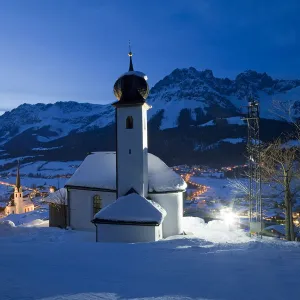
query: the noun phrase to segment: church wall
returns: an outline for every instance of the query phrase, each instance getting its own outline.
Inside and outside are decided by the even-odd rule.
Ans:
[[[5,214],[8,215],[13,213],[16,214],[16,207],[14,206],[7,206],[5,209]]]
[[[178,193],[155,194],[149,194],[149,198],[159,204],[166,210],[167,214],[162,224],[163,238],[166,238],[173,235],[177,235],[182,233],[182,229],[183,207],[183,192],[176,192]]]
[[[134,188],[140,195],[147,196],[148,184],[148,170],[147,155],[148,151],[147,138],[147,111],[145,107],[141,106],[136,106],[132,107],[122,107],[117,109],[117,154],[118,174],[117,172],[118,180],[118,197],[122,196],[126,194],[130,188]],[[131,129],[126,128],[126,120],[130,115],[133,119],[133,128]]]
[[[97,224],[97,242],[123,242],[127,243],[146,242],[151,242],[159,240],[162,238],[162,225],[156,226],[147,226],[127,225],[105,224]]]
[[[16,192],[15,190],[14,200],[16,208],[15,212],[16,214],[20,214],[24,212],[23,197],[23,196],[22,192]]]
[[[94,196],[99,195],[101,199],[102,208],[110,204],[116,200],[116,194],[112,192],[106,192],[86,190],[69,189],[70,221],[70,225],[73,229],[86,230],[95,230],[95,226],[90,222],[94,217],[93,200]]]

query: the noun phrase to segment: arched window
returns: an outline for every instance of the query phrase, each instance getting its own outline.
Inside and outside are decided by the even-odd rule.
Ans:
[[[98,212],[99,212],[102,207],[102,203],[101,199],[99,195],[95,195],[93,198],[93,215],[94,215]]]
[[[133,129],[133,117],[132,116],[128,116],[126,119],[126,129]]]

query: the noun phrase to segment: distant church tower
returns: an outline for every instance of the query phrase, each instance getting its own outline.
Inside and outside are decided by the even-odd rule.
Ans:
[[[116,82],[114,86],[114,93],[118,101],[112,104],[116,109],[115,122],[116,120],[116,150],[117,198],[126,194],[129,190],[133,189],[139,194],[146,197],[148,192],[148,145],[147,122],[147,111],[150,107],[145,101],[149,93],[149,88],[146,75],[141,72],[134,71],[132,60],[132,53],[130,49],[129,56],[130,60],[129,71],[122,75]]]
[[[14,191],[14,199],[13,201],[16,209],[15,213],[18,214],[23,213],[23,194],[21,185],[20,174],[20,168],[18,163],[17,173],[16,182],[16,183]]]
[[[20,175],[20,167],[18,163],[16,182],[16,185],[15,185],[13,197],[8,206],[7,205],[5,209],[5,213],[6,215],[13,214],[20,214],[35,210],[34,209],[34,205],[30,198],[26,197],[24,198],[21,184]]]

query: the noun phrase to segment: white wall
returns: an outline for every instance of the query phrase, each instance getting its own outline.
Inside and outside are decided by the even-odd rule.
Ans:
[[[117,162],[118,170],[117,174],[118,188],[118,195],[119,197],[127,193],[130,188],[134,188],[140,195],[147,196],[148,188],[148,148],[147,125],[147,105],[143,106],[123,107],[117,108]],[[126,129],[126,120],[128,116],[132,116],[133,120],[133,129]]]
[[[15,211],[14,213],[16,214],[20,214],[24,213],[23,197],[22,188],[20,188],[20,191],[16,191],[18,190],[15,187],[14,194]]]
[[[105,192],[97,191],[83,190],[69,189],[70,221],[70,225],[73,229],[86,230],[95,230],[95,226],[90,222],[94,218],[93,211],[93,198],[95,195],[99,195],[102,201],[102,208],[110,204],[116,200],[116,194],[112,192]]]
[[[97,224],[97,242],[119,242],[130,243],[147,242],[151,242],[159,240],[162,238],[162,226],[147,226],[127,225],[105,224]]]
[[[7,206],[5,209],[5,214],[8,215],[13,213],[16,214],[16,207],[14,206]]]
[[[183,204],[183,195],[182,191],[177,193],[157,194],[150,194],[148,197],[159,204],[166,210],[167,214],[162,224],[163,238],[166,238],[170,236],[175,235],[182,234]]]

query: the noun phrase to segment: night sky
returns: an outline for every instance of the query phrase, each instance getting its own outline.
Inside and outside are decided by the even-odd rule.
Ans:
[[[290,79],[300,78],[300,46],[299,42],[300,22],[300,0],[294,0],[193,0],[164,0],[158,1],[132,0],[94,0],[0,0],[0,111],[9,110],[23,103],[52,102],[70,100],[95,103],[108,103],[114,100],[112,88],[117,77],[128,69],[128,40],[131,40],[135,69],[147,74],[151,86],[175,69],[193,66],[199,70],[212,69],[215,76],[234,78],[240,72],[250,69],[268,73],[273,77]]]

